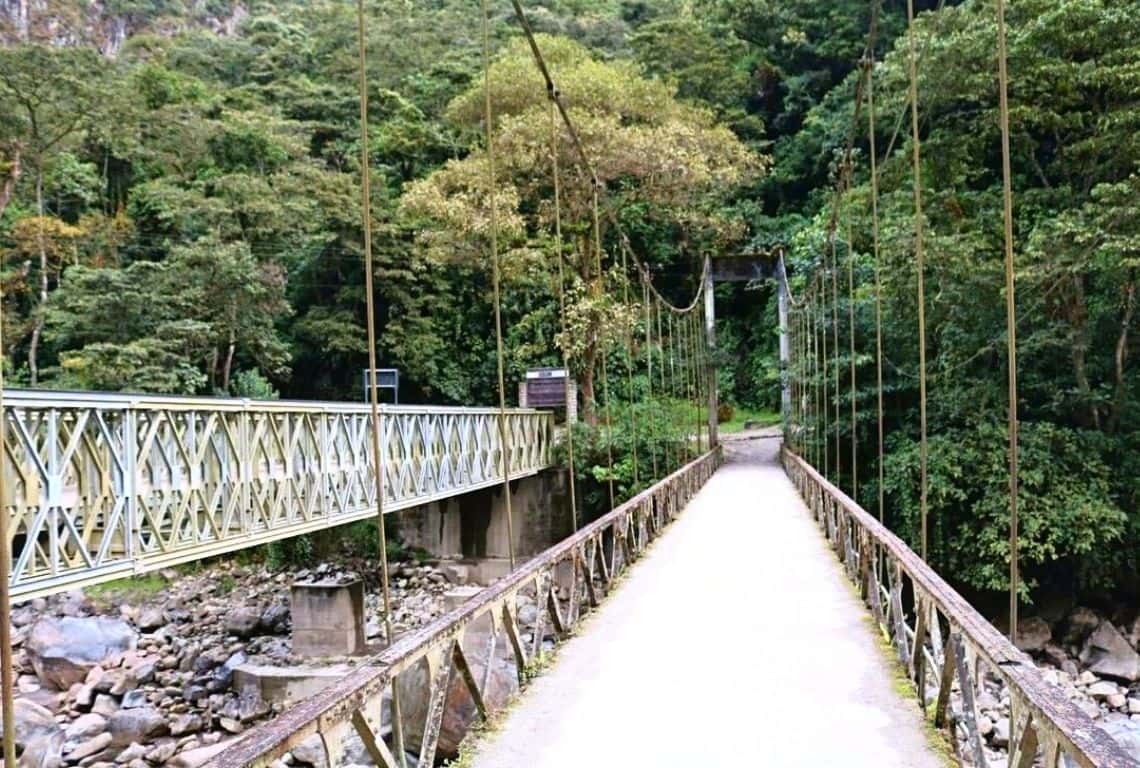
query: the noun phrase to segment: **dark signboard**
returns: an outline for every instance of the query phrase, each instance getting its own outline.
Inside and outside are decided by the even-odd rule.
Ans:
[[[363,383],[364,397],[365,401],[370,401],[370,385],[374,379],[376,388],[383,390],[385,389],[393,391],[393,401],[398,403],[399,378],[399,369],[377,369],[373,372],[366,369],[363,372]]]
[[[526,396],[528,408],[541,408],[562,407],[566,405],[566,383],[567,373],[565,369],[553,368],[528,370],[526,377]]]

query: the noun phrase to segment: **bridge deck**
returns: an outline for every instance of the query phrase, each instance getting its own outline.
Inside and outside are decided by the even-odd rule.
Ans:
[[[895,692],[892,666],[878,649],[866,612],[776,460],[776,439],[726,443],[726,463],[596,614],[560,651],[554,668],[536,679],[499,728],[477,747],[475,768],[579,768],[584,765],[723,766],[729,765],[938,767],[946,764],[928,747],[917,705]]]

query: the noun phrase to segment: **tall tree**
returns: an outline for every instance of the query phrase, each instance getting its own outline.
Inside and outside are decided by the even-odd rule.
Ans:
[[[96,52],[86,48],[65,48],[26,44],[0,50],[0,113],[7,115],[4,127],[10,141],[19,141],[23,149],[23,161],[29,169],[34,190],[36,213],[41,222],[47,222],[44,197],[44,179],[50,165],[64,147],[79,137],[106,95],[103,80],[107,64]],[[31,382],[34,387],[39,377],[38,353],[43,326],[42,309],[48,298],[50,274],[46,232],[41,228],[38,240],[38,309],[35,314],[27,351]]]
[[[739,227],[719,215],[713,202],[736,183],[764,167],[765,161],[747,150],[729,130],[716,124],[710,113],[678,102],[670,85],[644,78],[635,65],[597,62],[584,47],[564,39],[541,37],[540,44],[576,125],[579,136],[600,183],[608,187],[617,207],[640,205],[653,207],[655,217],[688,233],[684,257],[693,264],[704,247],[723,246],[741,234]],[[511,45],[490,70],[491,94],[495,117],[496,183],[493,199],[506,252],[504,258],[508,277],[537,269],[548,275],[552,269],[554,211],[548,201],[552,187],[550,104],[528,48],[520,42]],[[600,286],[607,277],[598,267],[606,261],[594,250],[594,187],[578,163],[576,150],[562,127],[558,128],[559,165],[562,173],[561,210],[566,256],[575,282],[570,289],[569,333],[558,340],[569,352],[581,378],[586,418],[593,419],[595,364],[610,340],[623,333],[631,320]],[[456,260],[485,266],[492,197],[488,193],[488,155],[479,148],[408,187],[403,204],[406,215],[414,217],[424,258],[443,263]],[[474,87],[451,102],[449,117],[472,131],[482,122],[481,89]],[[604,239],[609,228],[603,212],[600,216]],[[630,276],[615,273],[607,279],[621,281]]]

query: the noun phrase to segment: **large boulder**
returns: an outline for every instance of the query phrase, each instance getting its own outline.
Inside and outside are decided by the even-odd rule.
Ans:
[[[125,622],[117,619],[65,617],[60,619],[44,618],[34,624],[24,645],[37,676],[42,682],[61,690],[67,690],[76,683],[83,683],[89,672],[114,655],[134,648],[137,641],[137,633]]]
[[[1060,639],[1062,645],[1067,646],[1080,647],[1088,637],[1101,623],[1100,617],[1090,608],[1079,606],[1071,610],[1064,623],[1064,629]]]
[[[109,717],[107,727],[113,738],[113,744],[122,747],[129,746],[133,741],[144,744],[151,741],[156,737],[166,735],[169,731],[169,726],[162,714],[152,707],[142,707],[131,709],[120,709]]]
[[[1127,682],[1134,682],[1140,679],[1140,656],[1110,621],[1105,620],[1100,623],[1086,641],[1080,655],[1080,660],[1089,670],[1097,675]]]
[[[1029,617],[1018,623],[1015,645],[1020,649],[1028,653],[1041,653],[1052,638],[1052,631],[1049,623],[1039,617]]]
[[[21,768],[57,768],[61,763],[61,754],[65,738],[64,733],[51,711],[44,707],[24,699],[16,699],[13,704],[15,731],[17,750],[23,754],[19,764]]]
[[[224,628],[227,633],[244,639],[251,637],[257,633],[261,626],[262,612],[259,606],[239,606],[230,610],[227,614],[224,621]]]
[[[437,759],[457,759],[460,742],[478,717],[475,704],[460,674],[453,672],[447,693],[436,755]],[[430,688],[426,663],[419,663],[401,674],[399,678],[400,701],[405,731],[405,743],[409,749],[417,749],[422,740],[428,709]],[[518,690],[518,679],[514,656],[506,639],[503,635],[497,643],[487,688],[483,693],[484,702],[493,710],[501,709]],[[468,631],[464,646],[475,680],[482,683],[487,662],[488,637],[484,632]]]

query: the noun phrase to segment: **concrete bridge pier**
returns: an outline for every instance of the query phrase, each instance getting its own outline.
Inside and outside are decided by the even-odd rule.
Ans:
[[[478,583],[488,583],[508,573],[510,552],[506,501],[502,484],[393,513],[396,534],[406,546],[422,548],[437,558],[460,558],[468,570],[468,579]],[[524,562],[572,533],[573,527],[569,497],[569,474],[564,469],[548,469],[510,483],[516,565]]]

